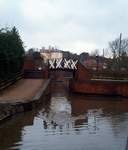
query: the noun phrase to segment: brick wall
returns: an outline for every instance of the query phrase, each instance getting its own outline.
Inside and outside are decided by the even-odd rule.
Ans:
[[[110,81],[100,80],[102,81],[98,80],[99,81],[94,80],[80,81],[73,80],[71,84],[72,91],[75,92],[89,94],[94,94],[109,95],[115,95],[128,96],[128,80],[127,82],[115,81]]]

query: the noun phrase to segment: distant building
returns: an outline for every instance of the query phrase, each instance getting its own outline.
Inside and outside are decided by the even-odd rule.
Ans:
[[[43,59],[41,57],[39,52],[33,52],[33,54],[30,54],[30,53],[25,56],[23,70],[42,70],[44,66]]]
[[[84,64],[88,69],[97,70],[98,69],[99,70],[103,70],[107,68],[107,65],[105,61],[106,61],[106,58],[99,56],[97,58],[93,56],[89,56],[84,62]]]
[[[41,56],[44,60],[44,62],[47,62],[47,60],[52,59],[59,59],[63,58],[63,54],[62,51],[57,50],[59,49],[50,48],[48,49],[42,48],[40,51]]]

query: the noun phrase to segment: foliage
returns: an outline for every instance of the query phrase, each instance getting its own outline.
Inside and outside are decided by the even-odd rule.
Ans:
[[[8,28],[2,28],[0,31],[0,77],[1,79],[10,77],[12,75],[16,74],[16,73],[21,71],[23,63],[24,54],[24,50],[23,43],[21,39],[17,29],[14,26],[13,28],[9,30]]]

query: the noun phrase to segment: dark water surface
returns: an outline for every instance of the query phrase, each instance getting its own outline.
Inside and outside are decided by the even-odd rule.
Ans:
[[[63,83],[59,82],[52,84],[52,95],[50,100],[44,101],[40,109],[36,111],[28,112],[15,116],[0,126],[0,150],[6,150],[11,149],[20,150],[125,150],[126,145],[126,141],[128,134],[128,100],[126,99],[107,97],[98,97],[74,94],[75,95],[66,94]]]

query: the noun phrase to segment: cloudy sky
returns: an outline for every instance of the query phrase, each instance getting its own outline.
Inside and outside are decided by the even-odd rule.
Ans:
[[[0,0],[0,27],[4,27],[9,26],[9,27],[16,26],[20,33],[22,39],[27,49],[31,47],[35,47],[40,48],[43,46],[47,47],[51,45],[64,50],[69,50],[73,52],[79,53],[83,51],[89,51],[96,49],[102,49],[108,47],[108,42],[115,39],[121,32],[124,38],[128,36],[128,0]]]

